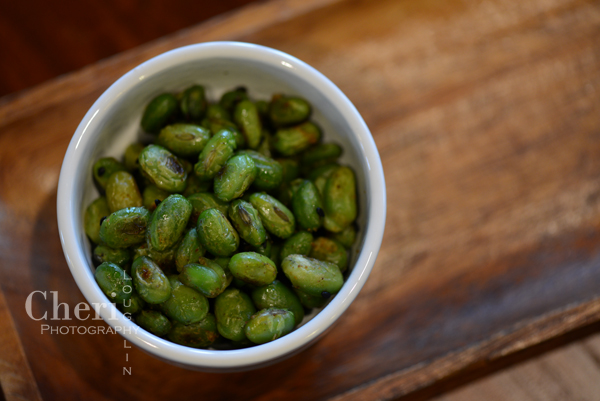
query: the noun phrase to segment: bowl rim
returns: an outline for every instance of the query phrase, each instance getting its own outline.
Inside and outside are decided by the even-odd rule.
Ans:
[[[203,350],[182,346],[160,338],[140,328],[126,317],[111,304],[98,310],[103,320],[124,337],[145,351],[171,363],[199,368],[218,369],[232,369],[262,365],[299,351],[323,334],[344,312],[356,297],[366,281],[373,267],[382,242],[386,215],[386,191],[383,170],[378,151],[368,127],[355,107],[337,86],[316,69],[289,54],[267,47],[249,43],[224,41],[194,44],[174,49],[149,59],[123,75],[100,96],[88,111],[75,131],[65,155],[59,177],[57,200],[57,215],[60,240],[66,260],[78,287],[90,304],[106,303],[107,299],[95,282],[84,251],[78,244],[77,233],[82,229],[75,226],[76,214],[81,213],[80,199],[73,189],[78,172],[69,166],[79,166],[83,160],[80,149],[85,148],[114,99],[130,89],[147,77],[186,61],[216,58],[241,59],[267,64],[276,68],[291,70],[302,79],[314,85],[343,115],[360,143],[367,167],[364,184],[368,186],[367,193],[379,195],[370,197],[367,208],[367,225],[362,247],[353,270],[341,290],[327,306],[303,326],[276,341],[248,348],[236,350]]]

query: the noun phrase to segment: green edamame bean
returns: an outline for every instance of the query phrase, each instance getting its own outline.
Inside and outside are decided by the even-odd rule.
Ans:
[[[224,108],[221,105],[217,104],[211,104],[207,106],[206,114],[206,118],[211,119],[220,119],[230,121],[232,120],[231,114]]]
[[[182,114],[187,121],[200,121],[205,115],[207,107],[207,102],[205,96],[205,90],[203,86],[199,85],[195,85],[186,89],[181,95],[179,102],[179,107]]]
[[[274,281],[277,274],[277,268],[273,262],[267,257],[255,252],[243,252],[234,255],[231,259],[228,266],[230,271],[234,277],[242,280],[247,283],[258,286],[264,286]]]
[[[287,278],[291,281],[293,287],[298,289],[309,295],[318,296],[324,293],[331,295],[336,294],[341,288],[343,284],[343,277],[337,265],[300,255],[288,255],[282,262],[282,269]]]
[[[157,336],[162,337],[166,335],[171,330],[172,324],[165,315],[158,311],[152,310],[143,310],[136,316],[135,320],[138,325],[144,329]]]
[[[171,294],[169,298],[161,304],[161,309],[169,318],[177,321],[182,324],[187,325],[198,322],[204,319],[208,315],[209,306],[207,298],[197,291],[182,284],[176,276],[168,276],[171,287]]]
[[[134,207],[119,210],[109,215],[101,224],[99,234],[100,239],[107,245],[112,248],[124,248],[144,242],[147,228],[149,223],[150,213],[144,207]]]
[[[177,99],[172,94],[164,93],[154,98],[146,107],[142,116],[141,125],[143,130],[149,133],[158,133],[161,128],[166,125],[171,118],[177,113],[178,105]]]
[[[309,180],[304,180],[298,188],[292,198],[292,209],[298,224],[301,228],[310,231],[317,231],[322,225],[325,214],[321,197],[315,185]]]
[[[213,314],[209,313],[205,318],[198,322],[188,325],[186,325],[176,322],[168,334],[168,339],[173,342],[182,345],[194,348],[206,348],[211,346],[219,337],[216,319]]]
[[[256,209],[250,203],[240,199],[231,202],[228,211],[228,215],[234,227],[242,239],[252,246],[259,246],[266,241],[266,232]]]
[[[324,225],[325,229],[332,232],[340,232],[350,225],[357,218],[356,186],[355,177],[353,171],[348,167],[342,166],[335,170],[328,179],[324,191],[323,201],[325,214]]]
[[[197,176],[202,180],[207,180],[212,179],[232,156],[237,146],[232,132],[227,130],[222,130],[210,139],[200,154],[198,161],[194,166],[194,170]]]
[[[181,192],[185,189],[187,173],[183,164],[178,158],[162,146],[156,145],[149,145],[140,153],[139,160],[140,168],[143,174],[157,187],[170,192]]]
[[[204,256],[205,250],[201,243],[199,242],[196,228],[191,228],[184,236],[182,241],[177,250],[176,257],[176,263],[177,271],[180,273],[184,266],[190,263],[197,263],[200,257]]]
[[[101,192],[105,191],[110,176],[116,172],[121,171],[126,171],[126,167],[121,163],[112,157],[104,157],[97,160],[93,167],[93,176],[95,181]]]
[[[128,171],[119,171],[112,174],[107,182],[106,191],[106,197],[111,213],[121,209],[132,207],[141,207],[143,204],[142,197],[134,178]]]
[[[312,243],[312,248],[309,256],[316,259],[337,265],[340,271],[344,272],[348,266],[348,255],[347,251],[342,244],[335,240],[323,237],[318,237]]]
[[[300,186],[305,180],[301,178],[298,178],[287,183],[283,183],[280,187],[278,191],[279,199],[283,204],[291,206],[294,194],[295,194]]]
[[[313,168],[317,164],[328,164],[333,162],[342,155],[342,148],[338,144],[332,143],[327,143],[325,144],[319,144],[314,146],[310,148],[302,155],[301,160],[301,164],[309,168]]]
[[[131,143],[126,149],[124,155],[124,164],[127,170],[131,172],[138,170],[139,166],[139,160],[138,162],[139,155],[143,149],[144,145],[140,143]]]
[[[353,245],[356,239],[357,233],[356,228],[354,224],[351,224],[342,231],[338,233],[333,233],[329,236],[334,239],[341,243],[344,247],[349,248]]]
[[[105,245],[98,245],[94,250],[92,255],[95,262],[99,264],[106,262],[109,262],[117,265],[125,270],[127,266],[131,261],[132,256],[130,250],[126,248],[117,249],[111,248]]]
[[[133,279],[133,283],[138,294],[144,301],[150,304],[159,304],[169,299],[172,289],[169,281],[166,276],[156,263],[148,257],[143,256],[134,260],[131,271]]]
[[[214,191],[216,196],[223,201],[228,202],[241,196],[250,186],[254,181],[257,175],[257,170],[253,161],[248,155],[238,155],[231,158],[227,161],[222,169],[217,174],[214,181]]]
[[[295,320],[295,325],[300,324],[304,317],[304,309],[297,295],[290,289],[278,280],[276,280],[265,286],[259,287],[253,290],[251,294],[251,297],[255,305],[258,309],[275,308],[290,310],[294,314]]]
[[[122,302],[117,304],[118,309],[127,317],[129,318],[133,315],[141,311],[145,307],[145,303],[137,293],[133,292],[131,298]]]
[[[164,147],[174,154],[180,157],[186,157],[190,158],[197,157],[208,142],[211,136],[209,130],[198,125],[177,123],[165,127],[161,130],[156,142],[156,144]]]
[[[281,154],[285,156],[293,156],[305,150],[319,141],[321,137],[321,131],[313,122],[306,122],[299,125],[286,128],[282,128],[277,131],[274,138],[273,147]]]
[[[148,238],[150,246],[159,251],[163,251],[173,246],[180,238],[185,229],[192,212],[192,205],[186,198],[178,194],[173,194],[168,197],[158,205],[151,218],[148,230]]]
[[[176,253],[180,243],[176,243],[174,246],[163,251],[159,251],[148,245],[147,240],[144,243],[137,247],[133,249],[134,256],[133,257],[134,261],[138,258],[142,256],[146,256],[153,260],[164,272],[170,272],[176,269]]]
[[[246,337],[256,344],[261,344],[273,341],[291,332],[295,325],[295,320],[294,313],[285,309],[270,308],[261,310],[250,318],[244,329]]]
[[[84,215],[84,230],[91,241],[98,245],[101,241],[99,234],[102,220],[107,217],[111,213],[105,196],[101,196],[89,204]]]
[[[222,267],[217,263],[201,257],[197,263],[190,263],[184,266],[178,277],[181,282],[185,285],[196,290],[208,298],[214,298],[224,291],[226,287],[227,277]]]
[[[235,106],[234,117],[234,121],[238,124],[245,139],[247,146],[251,149],[255,149],[259,146],[262,134],[262,124],[255,104],[249,100],[242,100]]]
[[[214,194],[210,193],[197,193],[191,195],[187,197],[188,201],[192,204],[192,214],[190,218],[190,223],[195,226],[200,215],[203,211],[214,208],[225,214],[228,212],[229,203],[221,200],[217,198]]]
[[[250,196],[249,200],[250,202],[258,212],[264,227],[271,233],[276,236],[284,239],[289,237],[295,232],[295,220],[294,216],[288,208],[272,196],[262,193],[255,193]]]
[[[259,145],[256,150],[259,154],[261,154],[266,157],[270,158],[272,157],[272,153],[271,148],[272,138],[273,138],[269,131],[263,127],[261,134],[262,140],[261,140]]]
[[[325,305],[328,300],[331,296],[323,297],[323,295],[315,296],[309,295],[298,289],[293,290],[297,296],[303,306],[309,309],[316,308],[320,308]]]
[[[279,162],[256,151],[248,150],[243,150],[236,153],[238,155],[247,155],[252,159],[257,169],[257,175],[255,181],[254,179],[253,187],[261,191],[268,191],[277,188],[283,180],[283,169]]]
[[[228,266],[230,259],[229,257],[215,257],[213,261],[219,264],[224,270],[228,270]]]
[[[200,243],[212,254],[218,256],[229,256],[235,252],[239,245],[239,236],[231,224],[227,219],[223,213],[216,209],[207,209],[199,216],[197,224],[197,232]]]
[[[330,177],[335,170],[340,167],[337,163],[331,163],[333,164],[328,164],[317,168],[308,174],[308,179],[314,182],[314,183],[322,197],[324,196],[325,186],[329,177]]]
[[[215,314],[217,322],[217,328],[220,335],[228,339],[235,341],[241,341],[246,339],[244,328],[247,322],[256,311],[256,309],[248,295],[236,288],[229,288],[216,298],[215,305]]]
[[[244,137],[240,131],[236,124],[227,119],[211,118],[207,118],[202,121],[201,125],[206,128],[214,135],[218,133],[223,130],[230,131],[233,135],[238,149],[246,146],[246,143]]]
[[[311,105],[304,99],[299,97],[285,96],[278,95],[280,96],[274,96],[270,104],[269,115],[271,122],[276,126],[281,127],[300,124],[308,119],[311,113]]]
[[[279,158],[275,160],[282,166],[282,182],[290,182],[295,179],[299,177],[300,171],[299,165],[297,161],[293,159],[289,158]]]
[[[311,252],[312,248],[313,235],[309,232],[301,231],[288,238],[284,243],[282,247],[280,255],[281,259],[285,259],[287,256],[295,254],[308,256]]]
[[[231,91],[229,91],[223,94],[218,104],[226,110],[232,111],[238,103],[244,100],[248,100],[247,89],[244,87],[238,87]]]
[[[142,194],[142,198],[143,206],[151,212],[155,210],[158,205],[166,198],[171,195],[171,193],[162,189],[158,188],[157,186],[152,184],[145,188]]]
[[[125,271],[115,264],[108,262],[104,262],[96,268],[95,275],[96,281],[103,292],[107,296],[111,302],[120,303],[131,298],[133,289],[131,285],[131,278]]]
[[[264,100],[257,100],[255,103],[256,106],[259,114],[263,120],[263,122],[265,118],[268,118],[270,103]]]

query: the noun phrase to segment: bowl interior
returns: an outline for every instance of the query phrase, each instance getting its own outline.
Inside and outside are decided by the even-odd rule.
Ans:
[[[269,100],[274,92],[302,96],[313,105],[312,120],[322,127],[325,142],[338,142],[345,150],[340,161],[354,169],[357,180],[359,212],[357,222],[359,229],[356,243],[351,251],[347,281],[338,295],[324,308],[327,312],[309,314],[303,322],[304,326],[276,341],[247,349],[230,351],[197,350],[177,345],[151,335],[130,322],[118,312],[117,319],[106,319],[117,310],[113,307],[108,311],[99,311],[108,324],[141,331],[127,338],[143,349],[169,362],[205,370],[237,368],[256,365],[296,352],[321,335],[341,315],[358,293],[370,271],[380,246],[385,220],[385,189],[380,161],[373,141],[360,115],[338,88],[311,67],[283,53],[257,46],[237,44],[197,45],[168,52],[137,67],[122,77],[99,98],[80,124],[67,152],[61,173],[58,202],[59,228],[66,257],[78,285],[90,303],[106,300],[94,281],[90,245],[83,229],[83,217],[86,206],[99,195],[94,185],[91,172],[93,163],[100,157],[111,156],[121,160],[125,148],[131,143],[149,138],[140,129],[141,115],[147,103],[158,94],[165,92],[178,92],[193,84],[204,85],[210,102],[216,102],[223,92],[241,85],[247,88],[251,98]],[[374,194],[372,200],[366,194]]]

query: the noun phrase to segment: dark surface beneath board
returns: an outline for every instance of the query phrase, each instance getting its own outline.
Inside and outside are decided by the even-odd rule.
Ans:
[[[52,2],[38,0],[24,1],[0,0],[0,48],[2,52],[0,59],[0,97],[34,86],[62,74],[77,70],[85,66],[185,28],[190,27],[210,18],[238,8],[258,0],[225,0],[215,1],[171,0],[167,1],[117,0],[100,1],[96,0],[64,0]]]

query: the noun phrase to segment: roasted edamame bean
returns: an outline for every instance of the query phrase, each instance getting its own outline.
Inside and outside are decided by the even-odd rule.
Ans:
[[[101,196],[89,204],[84,215],[84,229],[88,237],[93,243],[98,244],[102,241],[99,234],[102,221],[104,219],[111,213],[105,196]]]
[[[241,196],[250,186],[255,179],[257,174],[257,170],[253,161],[248,155],[239,155],[231,158],[227,161],[222,169],[217,174],[214,181],[214,191],[216,196],[223,201],[228,202]]]
[[[261,191],[268,191],[277,188],[283,180],[283,168],[279,162],[256,151],[250,150],[243,150],[236,153],[238,155],[248,155],[253,161],[257,170],[257,176],[253,183],[253,187]]]
[[[136,323],[144,329],[148,331],[157,336],[162,337],[166,335],[171,330],[172,324],[165,315],[158,311],[150,310],[142,310],[136,317]]]
[[[179,108],[184,118],[190,121],[199,121],[204,117],[207,106],[207,102],[205,96],[205,90],[203,86],[199,85],[195,85],[186,89],[181,95],[179,102]]]
[[[310,148],[305,151],[301,158],[301,164],[306,167],[313,168],[317,164],[321,164],[319,165],[335,162],[335,160],[341,156],[342,152],[342,148],[338,144],[332,143],[325,143],[316,145]]]
[[[293,287],[309,295],[316,296],[323,295],[323,293],[334,295],[340,290],[343,284],[343,277],[337,265],[300,255],[288,255],[282,262],[282,269],[287,278],[291,281]]]
[[[195,174],[202,180],[206,180],[214,178],[219,171],[232,156],[237,146],[232,132],[227,130],[222,130],[210,139],[200,154],[197,162],[194,167]]]
[[[318,142],[321,137],[321,130],[313,123],[309,121],[299,125],[286,128],[282,128],[277,131],[274,138],[273,147],[280,153],[285,156],[292,156],[300,153]]]
[[[221,293],[216,299],[215,304],[215,313],[218,331],[221,336],[234,341],[241,341],[246,339],[244,328],[247,322],[256,311],[256,309],[248,295],[238,289],[230,288]]]
[[[156,145],[149,145],[141,152],[139,158],[140,168],[143,174],[157,187],[170,192],[180,192],[184,190],[186,185],[187,173],[183,164],[178,158],[162,146]]]
[[[277,268],[273,262],[267,257],[255,252],[243,252],[234,255],[231,259],[228,266],[230,271],[234,277],[256,286],[264,286],[274,281],[277,274]]]
[[[117,265],[123,269],[125,269],[131,260],[131,251],[126,248],[114,249],[109,247],[105,245],[98,245],[93,252],[93,259],[99,264],[105,262],[109,262]]]
[[[269,195],[262,193],[255,193],[250,196],[249,200],[250,202],[258,212],[264,227],[268,231],[276,236],[284,239],[289,237],[295,232],[295,220],[294,216],[290,210],[275,198]]]
[[[168,338],[175,343],[194,348],[205,348],[209,347],[217,340],[219,336],[216,319],[213,314],[209,313],[205,318],[198,322],[187,325],[176,322],[168,334]]]
[[[274,308],[285,309],[289,310],[294,313],[295,321],[295,325],[300,324],[304,317],[304,309],[297,295],[290,289],[278,280],[276,280],[265,286],[259,287],[253,290],[251,294],[251,298],[258,309]]]
[[[341,243],[344,247],[349,248],[353,245],[356,239],[357,233],[356,228],[354,224],[351,224],[342,231],[338,233],[333,233],[329,236],[334,239]]]
[[[231,122],[229,119],[217,118],[207,118],[202,121],[201,125],[205,128],[207,128],[214,136],[221,131],[224,130],[231,132],[235,141],[237,148],[245,147],[246,143],[244,137],[235,123]]]
[[[132,292],[132,296],[128,299],[123,301],[122,303],[118,303],[117,306],[118,308],[126,317],[131,318],[131,315],[135,314],[141,311],[145,305],[145,303],[137,293]]]
[[[228,202],[223,201],[217,198],[214,194],[210,193],[197,193],[191,195],[187,197],[192,206],[192,214],[190,218],[190,223],[195,226],[199,217],[201,213],[208,209],[214,208],[220,211],[221,213],[226,214],[229,206]]]
[[[199,258],[198,262],[188,264],[183,267],[181,272],[178,277],[181,282],[185,285],[196,290],[208,298],[214,298],[224,291],[227,284],[227,277],[222,267],[217,263],[204,258]]]
[[[186,198],[178,194],[173,194],[168,197],[158,205],[151,218],[148,230],[148,236],[149,244],[158,251],[163,251],[173,246],[180,238],[189,220],[192,210],[192,205]]]
[[[119,171],[112,174],[107,182],[106,191],[106,198],[111,212],[130,207],[141,207],[143,204],[142,197],[134,178],[128,171]]]
[[[272,123],[276,126],[281,127],[299,124],[307,120],[311,113],[311,105],[304,99],[299,97],[285,96],[280,95],[278,96],[274,96],[270,104],[269,113],[269,117]]]
[[[182,194],[183,196],[188,197],[194,194],[202,192],[207,192],[211,190],[213,186],[213,181],[211,180],[203,181],[193,173],[192,174],[188,174],[188,176],[186,184],[186,188]]]
[[[154,185],[148,185],[144,190],[142,194],[142,198],[143,206],[150,211],[154,211],[159,204],[171,194],[170,192],[161,189]]]
[[[250,318],[244,329],[244,333],[248,339],[257,344],[261,344],[273,341],[291,332],[295,325],[295,320],[294,313],[285,309],[270,308],[261,310]]]
[[[247,89],[244,87],[238,87],[233,90],[224,93],[219,101],[219,105],[226,110],[233,111],[236,105],[243,100],[248,100]]]
[[[164,147],[174,154],[180,157],[187,158],[197,157],[208,142],[211,136],[208,130],[198,125],[177,123],[167,126],[161,130],[156,142],[156,144]]]
[[[130,299],[132,295],[132,287],[131,278],[125,271],[115,264],[108,262],[104,262],[96,268],[95,275],[96,282],[97,282],[101,289],[111,302],[121,303],[126,300]]]
[[[198,322],[205,318],[208,313],[209,306],[207,298],[197,291],[182,284],[176,276],[169,276],[169,280],[171,287],[171,294],[169,298],[161,304],[162,311],[170,318],[182,324],[187,325]]]
[[[198,217],[197,227],[198,237],[201,244],[212,254],[218,256],[230,256],[236,251],[239,245],[239,236],[231,224],[227,219],[223,213],[216,209],[207,209]]]
[[[164,93],[154,98],[146,107],[142,116],[141,125],[143,130],[149,133],[156,133],[176,114],[178,107],[177,99],[172,94]]]
[[[144,207],[133,207],[131,208],[122,209],[111,214],[105,219],[101,223],[99,234],[100,239],[107,245],[112,248],[124,248],[144,242],[150,214]]]
[[[105,191],[108,181],[112,174],[119,171],[126,171],[126,167],[122,163],[118,162],[115,158],[111,157],[104,157],[96,161],[93,167],[93,176],[96,183],[101,191]]]
[[[127,170],[131,172],[138,170],[139,166],[139,155],[143,149],[144,145],[136,142],[129,145],[126,149],[124,155],[124,164]]]
[[[156,263],[148,257],[142,256],[134,261],[131,269],[134,284],[136,291],[143,300],[150,304],[159,304],[165,301],[170,297],[172,289],[169,281],[166,276]]]
[[[292,209],[299,227],[305,230],[311,231],[315,231],[319,229],[323,223],[323,219],[325,214],[321,197],[315,185],[309,180],[304,180],[295,192],[292,198]]]
[[[312,249],[313,234],[305,231],[300,231],[287,239],[284,243],[282,247],[280,255],[281,259],[285,259],[287,256],[295,254],[300,255],[304,255],[308,256]]]
[[[255,149],[259,146],[262,134],[262,124],[255,104],[249,100],[242,100],[235,106],[234,117],[235,122],[238,124],[245,139],[247,146],[251,149]]]
[[[324,190],[323,201],[325,214],[324,225],[325,229],[332,232],[340,232],[350,225],[357,218],[356,187],[354,172],[348,167],[342,166],[335,170],[328,179]]]
[[[194,227],[187,232],[177,250],[176,255],[176,263],[177,271],[180,273],[184,266],[190,263],[198,262],[199,258],[203,256],[205,252],[205,250],[198,238],[196,228]]]
[[[234,227],[242,239],[252,246],[259,246],[265,242],[267,235],[257,211],[250,203],[240,199],[231,202],[229,208],[228,215]]]
[[[333,239],[322,237],[318,237],[312,243],[312,248],[309,256],[316,259],[332,263],[338,266],[341,272],[345,271],[348,265],[348,255],[347,251],[341,243]]]

